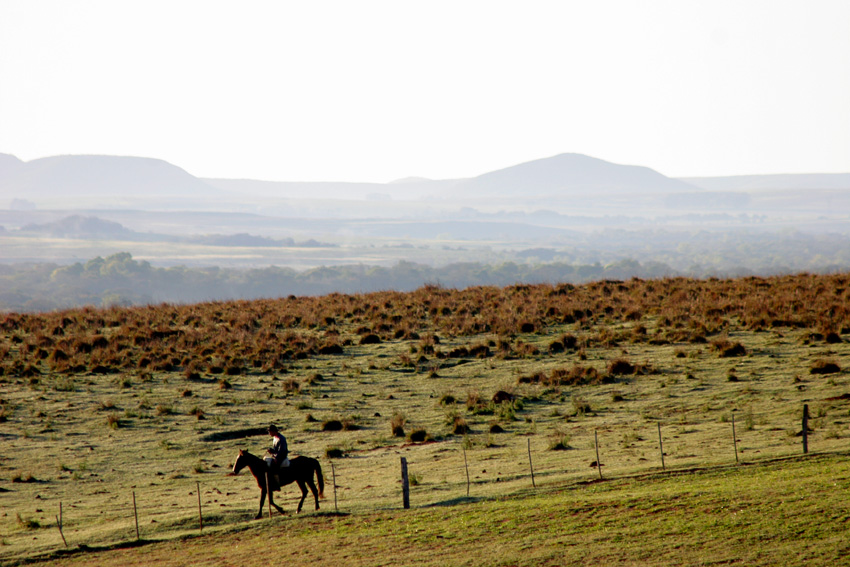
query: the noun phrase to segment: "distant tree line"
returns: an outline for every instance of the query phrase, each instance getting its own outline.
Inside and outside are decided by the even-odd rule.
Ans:
[[[563,262],[486,264],[467,262],[435,267],[402,260],[392,267],[361,265],[330,266],[301,271],[288,268],[270,267],[260,269],[155,267],[146,261],[137,261],[128,253],[118,253],[105,258],[97,257],[86,262],[62,266],[50,263],[0,266],[0,310],[21,312],[44,311],[89,305],[98,306],[155,304],[160,303],[188,303],[215,300],[269,298],[297,295],[323,295],[335,292],[358,293],[386,290],[408,291],[430,284],[459,289],[480,285],[504,286],[519,283],[581,283],[606,279],[661,278],[682,275],[694,276],[717,275],[750,275],[749,270],[742,268],[734,273],[716,274],[680,273],[664,263],[651,261],[620,260],[611,263],[573,264]],[[819,271],[826,272],[844,271],[835,265]]]

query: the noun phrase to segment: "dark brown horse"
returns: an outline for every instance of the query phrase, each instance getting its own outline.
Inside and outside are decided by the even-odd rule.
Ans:
[[[302,492],[302,496],[295,513],[300,513],[307,494],[308,485],[314,496],[315,510],[319,510],[319,498],[323,497],[324,481],[319,461],[310,457],[300,456],[290,460],[290,465],[279,469],[280,483],[275,477],[264,460],[244,450],[240,450],[234,465],[232,474],[238,474],[242,468],[248,467],[257,482],[261,492],[259,512],[254,519],[261,519],[267,491],[270,505],[277,509],[280,514],[285,514],[284,510],[275,504],[273,500],[273,491],[279,491],[281,487],[293,482],[297,483]],[[317,478],[318,490],[313,481],[314,472]],[[267,490],[267,478],[269,486]]]

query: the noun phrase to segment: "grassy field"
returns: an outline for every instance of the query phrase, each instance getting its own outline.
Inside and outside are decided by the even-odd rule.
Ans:
[[[257,563],[298,562],[322,565],[583,565],[590,564],[715,565],[837,565],[846,562],[850,549],[846,535],[850,513],[844,497],[850,488],[850,466],[845,453],[694,471],[621,478],[608,481],[545,486],[500,497],[463,499],[450,505],[350,514],[327,514],[279,517],[233,528],[221,533],[136,546],[53,555],[50,565],[234,565]]]
[[[324,564],[552,565],[590,561],[665,564],[833,564],[846,553],[850,402],[847,395],[847,277],[799,276],[761,280],[612,282],[573,287],[523,286],[456,291],[427,288],[412,293],[345,296],[5,316],[0,347],[0,562],[9,565],[46,556],[59,563],[134,564],[240,564],[252,559],[297,558]],[[327,485],[321,512],[304,515],[249,521],[257,511],[259,492],[248,472],[226,477],[240,447],[261,455],[269,438],[251,434],[272,421],[286,433],[292,453],[320,457]],[[56,520],[61,502],[67,549],[98,549],[135,541],[134,497],[142,540],[164,540],[146,546],[60,556],[64,546]],[[412,510],[401,510],[400,456],[410,462]],[[800,458],[803,404],[810,411],[809,457]],[[287,486],[276,500],[291,514],[301,493]],[[198,488],[205,526],[199,536]],[[660,469],[659,430],[663,441],[665,472]],[[597,438],[604,483],[595,466]],[[511,399],[496,403],[491,399],[500,390]]]

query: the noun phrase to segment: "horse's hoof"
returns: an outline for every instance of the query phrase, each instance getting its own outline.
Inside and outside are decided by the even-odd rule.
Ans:
[[[262,517],[261,513],[260,515],[257,515],[253,518],[256,520],[261,519]]]

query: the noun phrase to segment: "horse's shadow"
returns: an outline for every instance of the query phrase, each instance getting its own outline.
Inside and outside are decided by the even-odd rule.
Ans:
[[[454,506],[462,504],[469,504],[476,503],[486,500],[482,497],[465,496],[437,502],[429,504],[426,507]]]

